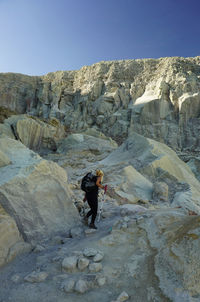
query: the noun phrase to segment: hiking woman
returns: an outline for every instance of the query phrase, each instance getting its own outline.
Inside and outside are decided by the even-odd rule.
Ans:
[[[90,207],[90,211],[87,214],[84,220],[85,220],[86,224],[88,222],[88,218],[92,215],[91,222],[89,226],[90,228],[97,229],[96,225],[95,224],[95,220],[97,215],[98,205],[98,192],[99,188],[103,189],[106,187],[101,184],[102,183],[104,174],[102,170],[96,170],[95,183],[95,189],[90,192],[86,192],[86,193],[85,197]]]

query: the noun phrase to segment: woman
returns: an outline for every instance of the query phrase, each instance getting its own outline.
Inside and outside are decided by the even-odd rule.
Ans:
[[[100,170],[96,170],[95,183],[95,189],[90,192],[86,192],[86,193],[85,197],[90,207],[90,211],[87,214],[84,220],[85,220],[86,223],[88,223],[88,219],[92,214],[91,222],[89,226],[90,228],[97,229],[96,225],[95,224],[95,220],[97,215],[98,205],[98,192],[99,188],[103,189],[106,187],[101,184],[101,183],[103,180],[104,173]]]

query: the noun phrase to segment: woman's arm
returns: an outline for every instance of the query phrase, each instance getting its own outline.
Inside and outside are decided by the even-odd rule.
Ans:
[[[103,189],[106,187],[102,185],[101,182],[101,177],[100,176],[97,178],[96,185],[102,189]]]

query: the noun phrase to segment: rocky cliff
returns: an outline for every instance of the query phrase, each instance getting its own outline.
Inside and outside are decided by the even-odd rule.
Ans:
[[[45,119],[55,117],[74,132],[93,127],[114,138],[121,142],[133,131],[165,143],[174,149],[198,152],[200,147],[199,139],[200,89],[200,57],[188,58],[173,57],[169,58],[101,62],[90,66],[85,66],[77,71],[60,71],[40,77],[32,77],[13,73],[0,74],[0,105],[18,113],[28,113]]]

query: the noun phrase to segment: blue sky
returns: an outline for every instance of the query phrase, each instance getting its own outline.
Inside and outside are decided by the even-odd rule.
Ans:
[[[33,75],[40,75],[59,70],[72,70],[104,60],[112,60],[146,58],[156,58],[170,56],[190,57],[200,55],[200,0],[194,0],[0,0],[0,72],[15,72]]]

